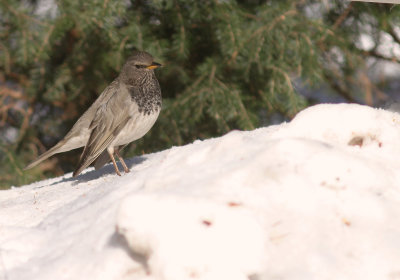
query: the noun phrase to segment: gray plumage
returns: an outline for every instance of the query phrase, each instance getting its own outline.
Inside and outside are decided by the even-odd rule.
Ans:
[[[114,160],[114,152],[119,158],[126,172],[130,172],[119,153],[119,151],[126,145],[144,136],[154,124],[161,110],[161,90],[153,69],[162,66],[153,61],[153,57],[145,52],[135,52],[124,65],[119,75],[101,94],[91,106],[78,120],[72,128],[62,140],[24,169],[32,168],[52,155],[81,147],[84,147],[78,166],[73,174],[74,177],[78,175],[86,168],[95,161],[95,169],[100,168],[111,159],[117,174],[121,175]]]

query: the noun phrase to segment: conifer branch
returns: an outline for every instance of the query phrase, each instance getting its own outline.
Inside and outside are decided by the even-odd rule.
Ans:
[[[23,18],[29,21],[31,21],[37,24],[45,26],[48,24],[45,22],[43,22],[35,17],[25,13],[21,12],[20,12],[16,10],[10,5],[6,2],[4,2],[4,3],[7,8],[7,10],[11,12],[15,17],[19,18]]]
[[[400,59],[393,56],[394,57],[387,57],[379,53],[378,53],[376,49],[373,49],[369,51],[362,51],[362,54],[365,56],[370,56],[379,59],[385,60],[391,62],[400,63]]]
[[[178,21],[179,19],[180,26],[179,31],[180,29],[180,34],[181,38],[180,42],[179,53],[183,55],[184,53],[184,45],[186,40],[186,36],[184,24],[183,17],[181,11],[181,9],[179,5],[178,1],[175,1],[175,5],[177,9]]]
[[[0,48],[3,52],[4,56],[4,61],[3,65],[5,72],[5,74],[9,74],[11,68],[10,63],[11,60],[10,53],[7,47],[0,41]]]
[[[332,27],[332,29],[333,31],[337,29],[347,17],[352,9],[353,2],[350,2],[346,8],[342,13],[336,20]]]
[[[45,48],[46,47],[47,47],[49,43],[49,39],[54,30],[55,26],[53,24],[49,29],[47,33],[46,33],[44,37],[43,42],[41,45],[40,49],[38,50],[35,60],[36,64],[37,63]]]
[[[22,171],[18,166],[15,161],[14,157],[10,152],[9,150],[5,149],[5,148],[0,146],[0,148],[7,156],[10,162],[13,166],[14,168],[17,172],[19,176],[23,176]]]
[[[276,17],[268,24],[260,27],[252,33],[246,41],[246,43],[247,43],[259,34],[263,32],[268,32],[272,30],[275,26],[277,24],[280,22],[285,20],[289,15],[293,15],[297,14],[297,10],[289,10]],[[240,47],[243,47],[243,43],[242,46]]]
[[[228,27],[229,33],[232,43],[232,44],[234,47],[234,49],[232,53],[231,57],[228,61],[227,63],[228,65],[235,61],[238,54],[239,53],[237,49],[235,36],[233,30],[232,31],[232,26],[229,22],[227,25]]]
[[[400,37],[395,31],[392,25],[388,24],[387,32],[391,35],[394,41],[398,44],[400,44]]]
[[[334,78],[325,72],[324,75],[325,78],[328,83],[332,89],[333,89],[341,96],[346,100],[349,102],[354,103],[359,103],[353,98],[352,94],[340,86],[335,80],[337,78]]]

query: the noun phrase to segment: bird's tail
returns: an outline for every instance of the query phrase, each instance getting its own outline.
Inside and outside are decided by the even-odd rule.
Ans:
[[[61,141],[58,143],[53,147],[41,155],[34,161],[27,165],[24,169],[25,170],[31,169],[40,163],[53,155],[57,153],[62,152],[60,149],[63,145],[65,142],[66,141]]]
[[[95,170],[97,170],[104,166],[106,164],[111,160],[109,155],[107,151],[108,150],[104,150],[99,157],[95,160],[94,164]]]

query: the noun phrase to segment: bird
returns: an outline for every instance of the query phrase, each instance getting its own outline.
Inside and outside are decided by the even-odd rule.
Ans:
[[[149,131],[156,121],[160,113],[162,105],[161,88],[154,72],[161,64],[154,61],[153,56],[144,51],[135,51],[126,61],[116,79],[107,86],[95,101],[77,121],[68,133],[57,144],[41,155],[34,161],[25,167],[25,170],[32,168],[53,155],[79,148],[84,147],[77,167],[73,173],[73,177],[78,176],[82,171],[93,163],[96,170],[102,167],[111,160],[117,175],[122,176],[115,161],[114,154],[118,157],[126,174],[130,171],[120,154],[121,150],[128,144],[142,137]]]

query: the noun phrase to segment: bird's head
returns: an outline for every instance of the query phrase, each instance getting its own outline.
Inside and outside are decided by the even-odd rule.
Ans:
[[[153,57],[149,54],[149,53],[141,51],[135,51],[132,56],[129,57],[125,64],[123,68],[126,68],[131,69],[134,71],[147,71],[155,69],[161,66],[162,65],[154,61]]]
[[[140,83],[144,78],[149,77],[153,75],[153,70],[161,66],[161,64],[154,62],[153,57],[149,53],[141,51],[135,51],[133,55],[128,58],[121,70],[120,77],[124,82],[128,84],[133,85]]]

